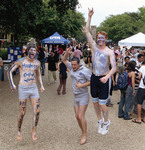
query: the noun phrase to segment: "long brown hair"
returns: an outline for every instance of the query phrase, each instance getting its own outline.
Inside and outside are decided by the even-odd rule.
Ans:
[[[128,72],[135,71],[136,62],[134,61],[130,61],[127,68],[126,69]]]

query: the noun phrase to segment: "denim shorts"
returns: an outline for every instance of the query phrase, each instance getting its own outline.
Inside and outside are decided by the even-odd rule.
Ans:
[[[102,100],[98,98],[92,98],[93,103],[95,103],[99,102],[100,105],[105,105],[107,103],[108,99],[104,100]]]

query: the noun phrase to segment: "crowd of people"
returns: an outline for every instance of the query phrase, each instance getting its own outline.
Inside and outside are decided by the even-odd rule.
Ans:
[[[27,99],[30,98],[34,113],[32,132],[32,138],[34,141],[37,140],[36,133],[36,128],[39,118],[39,111],[40,99],[36,83],[35,77],[35,73],[40,84],[40,91],[43,92],[45,91],[42,80],[41,75],[44,76],[46,75],[46,69],[45,64],[48,63],[48,86],[52,84],[52,79],[55,82],[59,79],[59,84],[56,90],[57,95],[61,95],[61,89],[64,96],[67,92],[66,87],[67,83],[68,71],[71,76],[73,92],[74,96],[74,106],[75,116],[82,133],[80,141],[81,145],[86,143],[87,137],[87,122],[85,118],[85,114],[89,101],[91,95],[94,108],[96,115],[98,119],[98,133],[104,135],[109,131],[109,127],[111,122],[109,116],[108,107],[113,107],[113,104],[111,102],[111,95],[113,94],[113,90],[117,90],[117,82],[119,77],[124,71],[127,72],[128,80],[128,84],[125,90],[120,90],[121,94],[118,104],[119,104],[118,111],[118,117],[127,120],[132,119],[131,114],[133,113],[137,113],[137,119],[132,120],[133,123],[138,123],[145,122],[145,117],[144,113],[145,107],[144,101],[145,97],[145,55],[141,51],[137,51],[133,48],[128,49],[125,47],[120,48],[119,46],[115,45],[107,45],[107,33],[103,31],[98,32],[96,36],[97,41],[94,41],[90,32],[90,26],[91,20],[93,13],[93,9],[89,9],[88,18],[85,29],[85,33],[87,38],[87,43],[75,43],[71,44],[64,48],[62,45],[55,45],[50,52],[46,51],[45,48],[40,45],[36,48],[35,46],[28,47],[26,52],[24,52],[23,57],[14,63],[11,67],[8,72],[8,77],[10,82],[10,86],[12,91],[16,89],[16,87],[13,81],[12,73],[18,68],[20,69],[20,80],[18,90],[19,94],[20,106],[20,113],[18,121],[18,132],[17,139],[22,141],[21,128],[22,124],[24,115],[25,115]],[[56,75],[56,71],[59,71],[59,76]],[[88,86],[90,86],[90,95],[88,90]],[[142,114],[144,115],[142,119]]]

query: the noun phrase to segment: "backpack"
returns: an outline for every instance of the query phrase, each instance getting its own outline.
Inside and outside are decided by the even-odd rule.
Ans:
[[[124,71],[119,75],[119,76],[117,80],[117,85],[116,85],[118,90],[119,88],[121,91],[125,91],[127,89],[128,85],[128,72]]]

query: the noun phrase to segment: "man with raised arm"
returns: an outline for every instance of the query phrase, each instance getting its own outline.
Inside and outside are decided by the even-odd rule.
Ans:
[[[109,95],[110,87],[110,81],[111,76],[115,73],[116,69],[115,59],[114,52],[106,46],[107,40],[107,33],[103,31],[98,32],[96,37],[97,41],[95,42],[92,37],[90,33],[90,25],[92,16],[94,13],[93,9],[87,9],[89,10],[88,14],[88,18],[85,29],[85,33],[88,41],[91,48],[92,56],[93,72],[91,78],[91,85],[90,83],[91,89],[91,95],[93,98],[93,104],[97,115],[98,121],[98,133],[100,133],[103,135],[107,133],[109,128],[110,122],[110,121],[108,118],[108,110],[106,104]],[[109,65],[111,64],[112,69],[110,71],[109,69]],[[103,113],[103,116],[101,116],[101,113]]]
[[[40,99],[36,83],[35,76],[36,75],[40,84],[40,89],[42,93],[45,89],[44,89],[41,77],[40,68],[40,63],[36,58],[35,60],[37,53],[36,48],[35,46],[31,46],[27,48],[28,54],[28,56],[22,58],[17,60],[11,67],[7,73],[10,84],[11,90],[14,92],[16,89],[16,87],[13,81],[12,73],[18,68],[19,68],[20,75],[20,79],[18,87],[19,103],[20,112],[18,122],[18,131],[17,138],[20,142],[22,140],[21,129],[22,124],[24,116],[26,111],[26,106],[27,100],[29,97],[33,108],[34,115],[33,119],[32,132],[32,138],[35,142],[37,140],[36,133],[36,127],[38,123],[40,111]]]
[[[87,123],[85,118],[85,114],[89,101],[89,94],[87,86],[91,85],[90,84],[91,71],[87,68],[84,66],[80,64],[80,61],[78,57],[73,57],[71,61],[72,62],[67,61],[67,58],[70,53],[71,55],[71,51],[69,47],[66,51],[64,56],[62,60],[63,62],[70,70],[71,77],[72,81],[72,85],[74,97],[74,105],[75,115],[79,126],[82,132],[82,135],[80,139],[80,143],[81,145],[86,143],[87,137]]]

